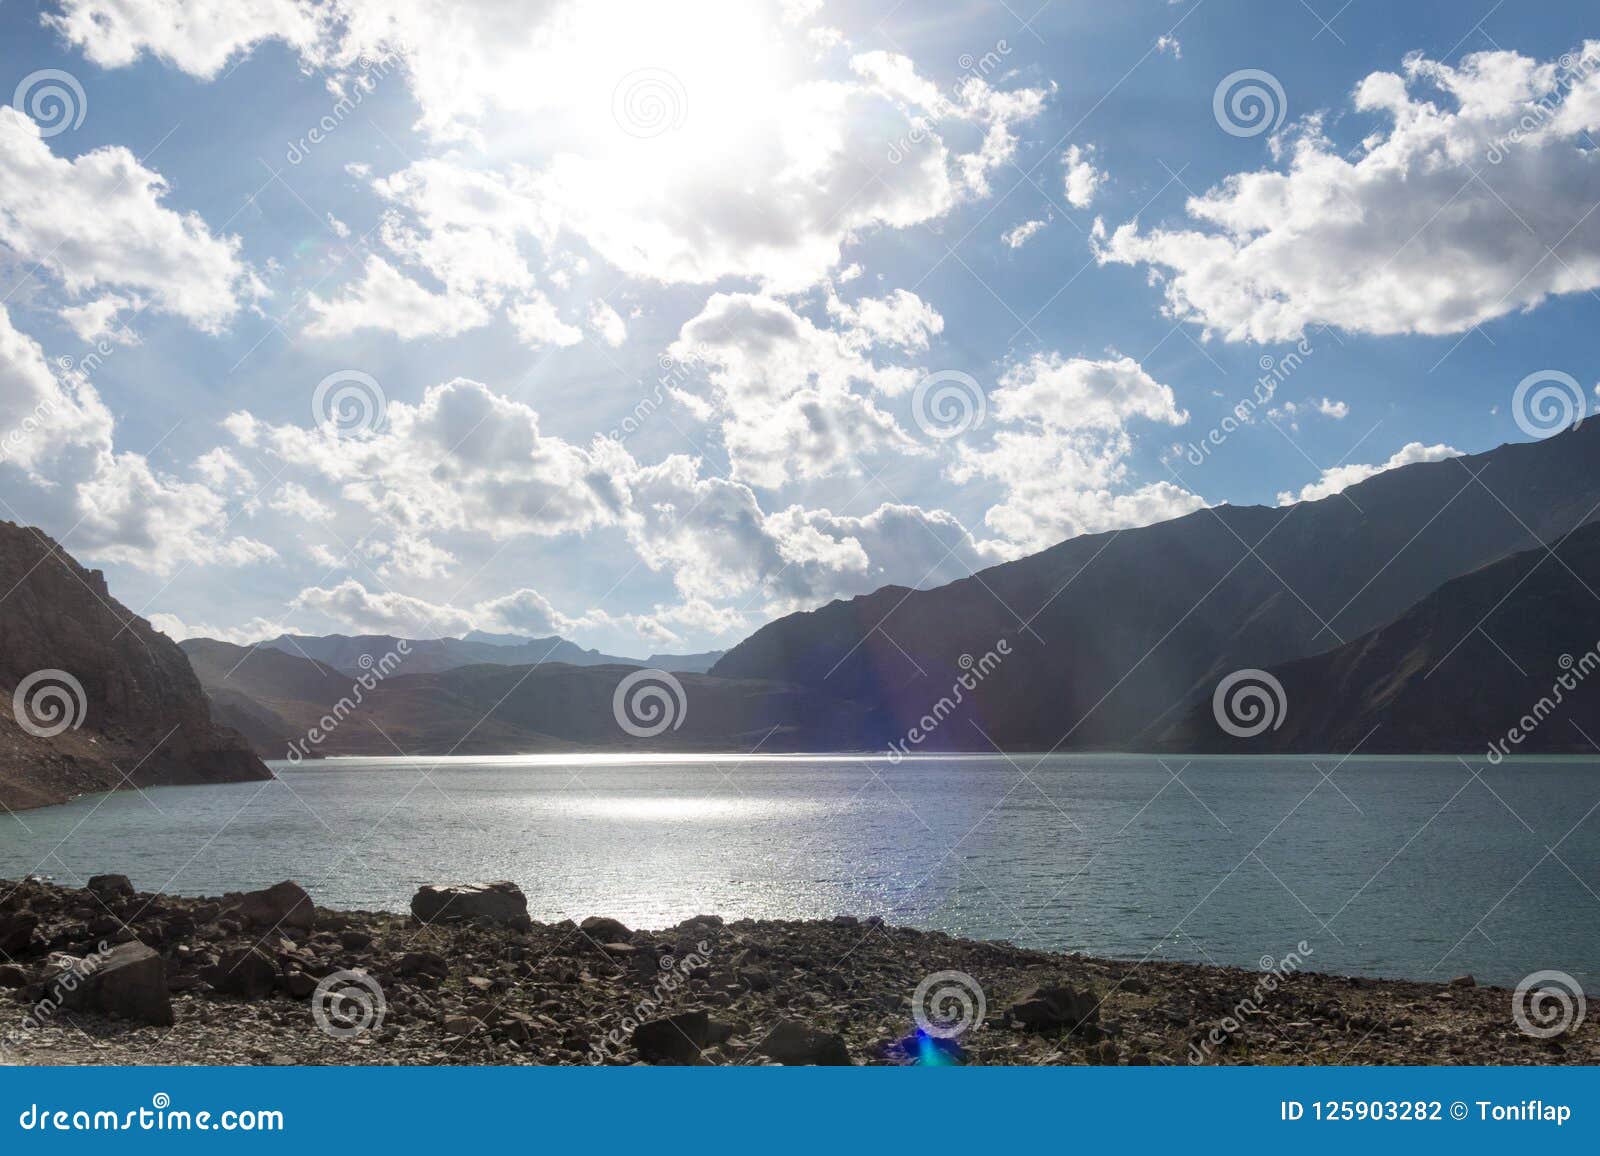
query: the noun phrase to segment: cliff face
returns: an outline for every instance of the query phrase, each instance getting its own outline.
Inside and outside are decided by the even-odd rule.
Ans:
[[[109,596],[102,574],[81,568],[56,542],[34,529],[0,521],[0,805],[13,810],[65,801],[75,795],[130,786],[262,780],[272,776],[238,733],[214,723],[201,685],[179,647]]]

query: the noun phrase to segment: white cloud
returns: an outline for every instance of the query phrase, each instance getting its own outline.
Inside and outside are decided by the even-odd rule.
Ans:
[[[218,332],[236,315],[242,298],[259,294],[262,288],[240,257],[237,238],[214,236],[196,213],[182,214],[162,205],[168,190],[165,180],[120,146],[99,148],[70,160],[55,156],[31,119],[10,106],[0,106],[0,247],[10,250],[16,259],[37,266],[58,278],[71,297],[108,289],[133,290],[148,298],[151,311],[179,316],[205,332]],[[92,327],[107,307],[103,302],[73,320],[74,325]]]
[[[1067,170],[1064,179],[1064,194],[1069,205],[1076,208],[1088,208],[1092,203],[1098,190],[1104,181],[1106,175],[1092,163],[1094,147],[1071,145],[1062,158]]]
[[[608,304],[600,299],[592,303],[588,318],[589,325],[608,346],[617,347],[623,344],[627,337],[626,324],[618,313]]]
[[[1157,53],[1169,54],[1176,59],[1182,59],[1182,44],[1178,37],[1169,33],[1161,36],[1157,39],[1155,46]]]
[[[575,345],[583,339],[580,328],[562,321],[554,306],[543,293],[536,290],[527,298],[508,307],[508,316],[519,337],[531,348],[539,348],[548,345],[563,347]]]
[[[303,0],[59,0],[59,12],[46,13],[43,20],[81,49],[96,64],[109,68],[130,65],[146,51],[196,76],[211,79],[235,57],[267,38],[282,39],[304,52],[312,52],[324,30],[328,7]]]
[[[1043,219],[1032,219],[1024,222],[1002,234],[1002,240],[1009,248],[1016,249],[1020,248],[1039,232],[1045,228],[1048,222]]]
[[[1136,221],[1118,228],[1100,250],[1101,261],[1149,265],[1158,271],[1170,313],[1234,340],[1273,342],[1297,338],[1307,326],[1324,325],[1371,334],[1450,334],[1539,304],[1550,297],[1600,288],[1600,217],[1593,214],[1595,161],[1592,137],[1600,122],[1600,40],[1583,47],[1585,69],[1564,75],[1560,65],[1502,51],[1470,54],[1456,68],[1415,55],[1406,58],[1402,74],[1373,72],[1355,88],[1354,107],[1389,121],[1348,156],[1324,137],[1313,118],[1294,142],[1288,170],[1239,173],[1186,205],[1196,228],[1143,230]]]
[[[991,446],[979,449],[963,444],[949,475],[960,484],[986,478],[1002,484],[1005,497],[985,514],[985,523],[1009,542],[1008,554],[1041,549],[1076,534],[1151,523],[1203,507],[1202,498],[1164,480],[1127,491],[1129,476],[1126,461],[1133,447],[1125,426],[1136,418],[1177,426],[1187,421],[1170,388],[1156,381],[1133,358],[1067,359],[1047,352],[1009,369],[990,398],[997,426]]]
[[[913,454],[920,449],[873,397],[901,393],[916,383],[916,371],[876,364],[864,351],[883,339],[915,344],[925,341],[936,316],[908,292],[876,307],[842,307],[860,327],[840,331],[819,328],[784,301],[752,293],[719,293],[712,296],[700,314],[684,324],[670,353],[685,364],[704,364],[711,394],[706,400],[719,420],[734,479],[765,487],[778,487],[792,478],[811,478],[855,470],[861,456],[887,449]]]
[[[277,637],[291,630],[284,622],[255,617],[237,627],[220,627],[202,623],[190,623],[169,611],[149,614],[148,620],[154,628],[175,641],[183,641],[195,638],[207,638],[246,646]]]
[[[336,337],[371,328],[390,331],[403,340],[454,335],[486,324],[490,317],[488,310],[473,298],[433,292],[400,273],[380,256],[369,255],[360,281],[346,288],[345,296],[329,301],[313,293],[307,296],[307,306],[314,318],[303,329],[308,336],[323,338]]]
[[[1356,484],[1385,471],[1420,462],[1436,462],[1463,455],[1461,451],[1444,444],[1426,446],[1419,442],[1410,442],[1383,463],[1374,465],[1360,464],[1348,464],[1323,470],[1317,482],[1306,484],[1297,494],[1291,491],[1280,492],[1277,498],[1279,505],[1289,505],[1303,501],[1315,501],[1335,495]]]

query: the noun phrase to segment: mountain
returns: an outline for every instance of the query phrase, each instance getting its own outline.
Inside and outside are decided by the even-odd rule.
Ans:
[[[1387,471],[1330,498],[1278,508],[1222,506],[1144,528],[1082,536],[934,590],[886,589],[769,623],[718,661],[710,672],[719,677],[787,681],[859,703],[869,712],[871,730],[891,742],[918,735],[910,750],[1141,748],[1151,746],[1225,675],[1242,667],[1273,667],[1341,645],[1389,622],[1452,578],[1553,540],[1590,521],[1600,507],[1600,422],[1540,442],[1502,446],[1487,453]]]
[[[705,652],[690,654],[652,654],[640,664],[646,667],[664,670],[676,673],[706,673],[726,652],[719,650]]]
[[[1281,723],[1256,735],[1239,738],[1221,729],[1209,700],[1197,705],[1163,737],[1161,746],[1181,751],[1300,752],[1447,752],[1485,757],[1493,746],[1499,758],[1515,753],[1596,752],[1589,736],[1600,737],[1600,525],[1592,523],[1546,549],[1525,551],[1444,584],[1392,622],[1325,653],[1275,667],[1269,672],[1283,688]]]
[[[407,673],[434,672],[483,663],[517,666],[549,662],[580,666],[599,665],[639,665],[638,661],[584,649],[564,639],[554,637],[510,642],[471,641],[459,638],[408,639]],[[285,635],[263,643],[266,647],[309,658],[350,674],[394,651],[400,639],[391,635],[329,636]]]
[[[236,731],[214,723],[201,685],[179,647],[111,597],[101,572],[81,568],[57,543],[36,529],[0,521],[0,699],[8,705],[0,709],[0,804],[10,810],[61,802],[82,793],[165,784],[268,780],[271,774]]]
[[[489,664],[412,674],[408,657],[391,667],[380,657],[371,668],[353,677],[319,662],[262,647],[246,648],[210,640],[190,640],[182,644],[211,695],[253,709],[264,724],[257,731],[268,745],[257,748],[272,757],[332,755],[501,754],[596,750],[803,750],[865,746],[863,710],[814,691],[756,680],[726,680],[688,673],[665,681],[632,665],[579,666],[551,663],[519,667]],[[648,686],[665,688],[659,702],[679,724],[651,737],[631,735],[617,720],[618,685],[637,676],[638,687],[622,701],[648,708]],[[635,713],[625,716],[643,726],[652,717]]]

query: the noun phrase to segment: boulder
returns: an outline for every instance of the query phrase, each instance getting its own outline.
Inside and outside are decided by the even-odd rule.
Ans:
[[[1099,1000],[1091,990],[1080,990],[1062,985],[1040,985],[1026,991],[1017,997],[1008,1008],[1008,1015],[1026,1028],[1036,1031],[1079,1031],[1098,1021]]]
[[[599,943],[613,943],[626,942],[632,938],[632,932],[623,923],[613,918],[602,916],[590,916],[582,921],[578,928],[590,939]]]
[[[142,942],[133,941],[119,944],[98,956],[66,963],[71,957],[52,956],[52,965],[56,970],[47,982],[47,989],[53,989],[64,1006],[71,1009],[98,1012],[149,1025],[169,1026],[174,1023],[164,960],[157,951]]]
[[[21,911],[7,914],[0,914],[0,953],[8,957],[14,957],[29,953],[34,947],[35,932],[39,924],[38,916],[28,911]]]
[[[474,919],[482,919],[526,930],[531,927],[525,896],[514,882],[498,881],[478,884],[425,885],[414,896],[410,906],[413,916],[423,924],[464,922]]]
[[[91,877],[86,886],[88,890],[103,900],[122,899],[134,897],[135,892],[130,880],[126,875],[116,874],[104,874]]]
[[[441,956],[432,951],[407,952],[399,962],[396,968],[397,973],[401,976],[429,975],[442,979],[449,975],[449,963]]]
[[[284,881],[266,889],[244,893],[231,907],[230,913],[244,920],[247,925],[275,928],[284,927],[310,930],[315,922],[314,906],[308,894],[294,881]]]
[[[279,970],[269,955],[254,946],[225,951],[217,964],[206,970],[205,977],[217,991],[250,1000],[268,997],[277,985]]]
[[[701,1052],[710,1042],[710,1021],[707,1011],[696,1010],[642,1023],[633,1032],[632,1042],[641,1059],[652,1064],[696,1064],[701,1062]]]
[[[783,1065],[849,1066],[853,1063],[846,1044],[840,1036],[815,1029],[794,1020],[782,1020],[759,1045],[759,1050]]]
[[[0,965],[0,988],[14,989],[26,986],[30,981],[30,976],[26,969],[18,965],[9,963]]]

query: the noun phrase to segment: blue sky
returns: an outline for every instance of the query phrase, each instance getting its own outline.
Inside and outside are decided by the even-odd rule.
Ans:
[[[552,631],[621,654],[728,646],[773,615],[893,583],[932,585],[1077,534],[1135,525],[1207,506],[1321,497],[1385,464],[1480,450],[1540,433],[1512,404],[1519,381],[1545,370],[1571,375],[1592,404],[1595,288],[1600,285],[1599,46],[1579,4],[1188,2],[952,4],[441,5],[322,0],[186,5],[183,21],[148,0],[0,4],[0,155],[1,515],[37,523],[107,575],[118,598],[173,633]],[[1267,364],[1285,366],[1274,396],[1230,422]],[[1242,83],[1265,95],[1265,131],[1248,120],[1262,106],[1226,102]],[[313,408],[319,394],[354,404],[342,429]]]

